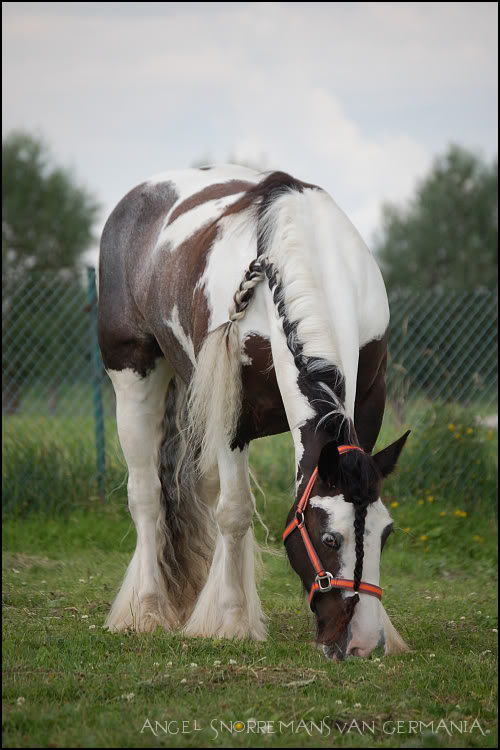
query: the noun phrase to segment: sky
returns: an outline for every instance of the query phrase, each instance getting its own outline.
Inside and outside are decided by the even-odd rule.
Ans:
[[[379,225],[383,201],[403,203],[411,198],[418,180],[428,172],[434,158],[456,142],[489,160],[497,154],[498,62],[497,37],[498,5],[490,2],[374,2],[136,3],[99,2],[45,3],[3,2],[3,134],[21,128],[46,140],[57,164],[71,168],[77,179],[97,196],[102,206],[98,232],[116,204],[130,188],[154,174],[203,162],[251,161],[266,169],[280,169],[327,189],[370,244]]]

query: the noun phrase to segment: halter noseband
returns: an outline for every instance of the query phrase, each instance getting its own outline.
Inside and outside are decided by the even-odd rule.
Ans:
[[[308,599],[311,610],[314,597],[317,593],[325,593],[334,588],[354,591],[354,580],[334,577],[331,573],[325,571],[315,550],[305,526],[305,518],[304,513],[315,482],[318,474],[318,467],[316,467],[309,480],[295,512],[295,517],[286,528],[283,534],[284,543],[293,531],[298,528],[300,532],[309,557],[316,573],[316,578],[310,590]],[[382,596],[382,589],[378,586],[361,581],[357,591],[374,596],[380,600]],[[340,455],[352,450],[364,451],[360,447],[353,445],[342,445],[337,447]]]

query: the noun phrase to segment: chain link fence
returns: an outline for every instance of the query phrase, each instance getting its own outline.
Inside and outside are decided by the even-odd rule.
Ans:
[[[106,489],[123,483],[127,470],[117,442],[112,387],[103,370],[97,345],[95,272],[88,268],[88,285],[53,274],[25,275],[17,282],[3,283],[2,355],[3,473],[7,505],[37,503],[43,484],[48,495],[58,480],[77,503],[79,495],[103,497]],[[388,410],[399,425],[411,421],[411,426],[418,429],[418,419],[424,405],[440,402],[467,407],[475,413],[477,419],[490,419],[493,425],[497,412],[497,320],[498,302],[496,293],[479,291],[471,293],[396,292],[390,296],[391,316],[388,375]]]

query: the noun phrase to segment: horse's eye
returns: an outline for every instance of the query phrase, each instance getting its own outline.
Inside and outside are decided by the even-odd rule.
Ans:
[[[322,542],[327,546],[333,549],[340,549],[342,539],[341,535],[335,532],[329,532],[322,535]]]

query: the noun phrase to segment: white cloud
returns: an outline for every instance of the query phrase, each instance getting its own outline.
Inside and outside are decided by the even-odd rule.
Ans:
[[[496,152],[496,8],[495,3],[145,3],[142,11],[139,3],[4,3],[4,129],[19,126],[44,133],[59,157],[72,163],[82,178],[102,196],[108,212],[130,187],[152,173],[189,164],[194,159],[208,155],[215,160],[226,160],[231,153],[240,158],[266,162],[265,167],[279,167],[327,188],[368,239],[378,220],[378,207],[383,199],[400,200],[409,194],[416,178],[427,170],[431,157],[451,140],[482,147],[488,155]]]

